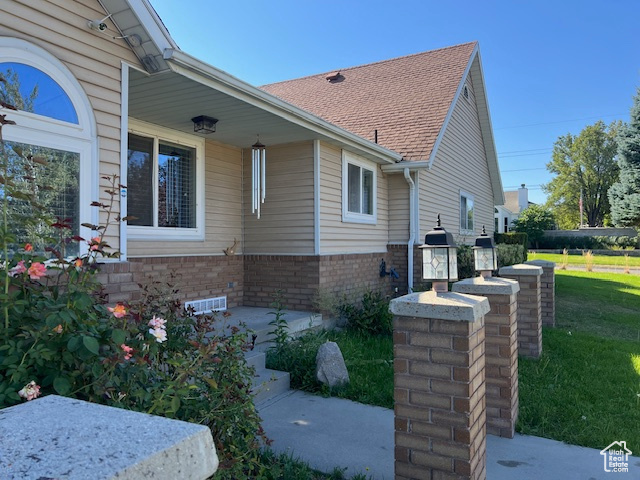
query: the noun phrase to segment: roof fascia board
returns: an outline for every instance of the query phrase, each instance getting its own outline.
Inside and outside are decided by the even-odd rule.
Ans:
[[[177,49],[165,49],[163,55],[170,67],[174,72],[196,81],[276,115],[295,124],[316,132],[328,138],[344,144],[369,156],[379,158],[381,163],[392,164],[401,160],[403,156],[393,151],[371,142],[321,119],[264,91],[250,85],[223,71],[205,63]]]
[[[178,47],[154,9],[151,5],[148,0],[127,0],[127,2],[143,28],[147,31],[151,39],[156,45],[161,52],[168,48],[172,48],[177,49]]]
[[[485,116],[486,122],[480,122],[481,133],[483,138],[483,143],[485,147],[485,152],[491,175],[491,180],[493,189],[494,205],[503,205],[505,201],[503,186],[500,173],[492,126],[489,106],[484,79],[484,75],[479,50],[477,56],[479,75],[479,79],[474,76],[472,78],[474,85],[479,85],[482,89],[484,101],[480,102],[478,106],[479,114]]]
[[[453,113],[458,100],[463,90],[464,84],[473,63],[473,61],[479,50],[478,44],[476,43],[469,59],[468,63],[462,76],[453,99],[450,105],[442,126],[434,144],[429,160],[431,167],[435,160],[439,146],[443,138]]]
[[[430,161],[426,160],[420,161],[404,161],[393,164],[387,165],[383,165],[381,168],[384,173],[403,173],[406,168],[413,172],[420,170],[428,170],[432,167]]]

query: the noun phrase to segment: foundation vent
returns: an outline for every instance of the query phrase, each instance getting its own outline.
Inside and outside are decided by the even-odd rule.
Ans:
[[[227,297],[225,296],[212,298],[190,301],[184,303],[185,310],[189,309],[189,306],[193,308],[195,314],[203,314],[210,313],[216,311],[227,311]]]

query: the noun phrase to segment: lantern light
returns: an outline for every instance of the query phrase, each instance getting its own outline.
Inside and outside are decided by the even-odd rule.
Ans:
[[[212,117],[201,115],[191,119],[194,124],[194,132],[207,134],[216,132],[216,125],[218,120]]]
[[[437,222],[437,226],[425,235],[425,244],[419,247],[423,253],[423,280],[432,282],[434,292],[444,292],[448,291],[448,282],[455,281],[458,279],[457,263],[457,247],[451,234],[444,229],[441,225],[440,215],[438,213]]]
[[[497,270],[497,258],[495,246],[492,237],[488,236],[483,225],[482,233],[475,241],[475,245],[473,248],[474,256],[475,270],[480,272],[483,278],[491,277],[491,273],[493,270]]]

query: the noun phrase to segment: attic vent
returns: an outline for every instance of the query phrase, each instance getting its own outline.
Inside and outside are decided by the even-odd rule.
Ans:
[[[462,93],[465,99],[469,100],[469,91],[467,85],[464,85]]]
[[[186,311],[191,306],[194,310],[194,314],[201,314],[210,313],[216,311],[227,311],[227,299],[226,295],[221,297],[217,297],[206,299],[197,300],[185,302],[184,306]]]
[[[340,71],[337,71],[326,76],[326,80],[331,83],[335,83],[344,80],[344,76],[342,75],[341,75]]]

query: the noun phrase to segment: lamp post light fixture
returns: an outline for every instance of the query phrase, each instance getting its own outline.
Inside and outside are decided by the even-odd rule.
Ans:
[[[481,276],[484,278],[488,278],[492,276],[492,271],[497,269],[497,258],[495,246],[492,237],[488,236],[483,225],[482,233],[475,241],[475,246],[473,247],[475,270],[480,272]]]
[[[207,134],[216,132],[216,125],[218,120],[212,117],[202,115],[194,117],[191,119],[194,124],[194,133],[202,133]]]
[[[448,292],[448,283],[458,279],[457,262],[457,247],[451,234],[444,229],[441,225],[440,215],[437,216],[437,226],[425,235],[425,244],[419,247],[423,253],[423,280],[432,282],[432,289],[436,292]]]

